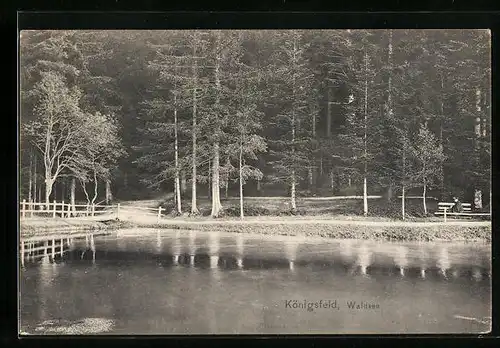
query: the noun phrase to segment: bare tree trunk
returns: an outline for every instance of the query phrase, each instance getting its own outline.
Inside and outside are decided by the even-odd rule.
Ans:
[[[107,205],[112,201],[112,197],[111,184],[109,178],[105,183],[105,193],[106,205]]]
[[[261,180],[259,179],[257,179],[257,191],[260,192],[261,190]]]
[[[368,211],[367,190],[367,178],[368,177],[364,176],[363,181],[363,212],[364,216],[366,216],[368,215]]]
[[[34,202],[42,201],[41,200],[41,198],[39,194],[37,196],[37,157],[35,153],[34,160],[34,167],[33,182],[34,188],[33,186]]]
[[[402,167],[403,171],[402,188],[402,219],[405,220],[405,191],[406,171],[406,151],[405,153],[406,145],[406,137],[403,143],[403,150],[402,154],[403,158],[402,159],[403,163]]]
[[[217,125],[215,132],[215,140],[213,146],[213,155],[212,188],[212,208],[211,217],[219,217],[222,207],[220,200],[220,158],[219,137],[220,129]],[[218,107],[220,102],[220,92],[221,94],[220,85],[220,31],[217,31],[216,40],[216,48],[217,52],[215,68],[215,75],[216,97],[215,105]]]
[[[96,198],[97,200],[98,192],[98,183],[97,174],[95,168],[94,169],[93,173],[94,191],[94,195],[92,199],[91,204],[94,205]]]
[[[41,204],[42,200],[42,185],[41,183],[38,187],[38,202],[40,202]]]
[[[186,175],[184,170],[181,170],[181,193],[184,194],[185,194],[187,185]]]
[[[295,152],[295,145],[296,127],[295,102],[295,76],[293,73],[292,82],[292,97],[293,95],[292,104],[292,154],[296,153]],[[292,210],[295,211],[296,209],[296,177],[295,168],[293,168],[291,174],[291,202]],[[294,56],[293,58],[295,62],[295,53],[297,49],[296,44],[296,38],[295,36],[293,41],[294,51]],[[291,166],[295,166],[294,162]]]
[[[391,28],[389,31],[388,54],[388,65],[389,69],[388,84],[387,108],[388,117],[392,117],[393,113],[392,102],[392,65],[393,45],[392,41],[393,37],[393,31]],[[393,190],[394,183],[392,178],[390,181],[387,197],[390,202],[392,200]]]
[[[402,191],[402,219],[405,220],[405,186],[403,182]]]
[[[309,170],[308,177],[309,175],[309,183],[311,190],[316,182],[315,178],[316,174],[315,165],[315,159],[313,159],[308,170]],[[312,112],[312,135],[313,139],[316,139],[316,112],[314,109]],[[314,145],[314,150],[316,150],[316,145]],[[315,152],[314,156],[314,158],[316,154]]]
[[[82,180],[80,180],[81,186],[83,190],[87,200],[87,209],[86,207],[87,213],[89,210],[90,200],[86,187],[86,183]]]
[[[475,123],[475,141],[476,161],[475,165],[477,170],[481,164],[480,162],[481,152],[481,134],[482,136],[481,127],[481,117],[482,109],[481,104],[482,92],[479,86],[476,89],[476,111],[477,113]],[[474,193],[474,209],[482,209],[482,195],[481,188],[475,185]]]
[[[174,139],[175,159],[175,189],[176,199],[177,213],[182,214],[181,200],[180,179],[180,175],[178,155],[178,136],[177,113],[177,90],[174,93],[174,135],[175,141]]]
[[[323,156],[324,155],[320,154],[320,177],[323,177]]]
[[[50,196],[52,192],[52,187],[54,182],[55,181],[51,178],[50,173],[46,173],[45,180],[45,199],[47,207],[48,209],[50,202]]]
[[[32,149],[30,149],[30,153],[29,170],[29,183],[28,198],[28,202],[31,203],[32,199],[32,185],[33,187],[32,180],[32,173],[33,157],[33,153]]]
[[[426,198],[426,193],[427,185],[426,180],[424,177],[423,188],[423,200],[424,214],[427,215],[427,211]]]
[[[228,155],[226,165],[227,169],[225,175],[225,196],[226,200],[228,197],[228,193],[229,179],[229,175],[230,159]]]
[[[212,166],[212,207],[211,217],[218,217],[222,209],[222,205],[220,199],[220,169],[219,158],[220,154],[219,149],[219,144],[215,142],[214,147],[214,162]]]
[[[334,177],[334,173],[332,168],[330,172],[331,190],[333,196],[334,194],[334,181],[335,183]]]
[[[313,185],[313,174],[312,165],[309,165],[308,170],[308,175],[309,185],[311,189]]]
[[[327,138],[330,138],[331,136],[332,119],[331,114],[331,91],[329,87],[327,90],[327,115],[326,134]]]
[[[75,197],[76,185],[76,180],[74,176],[71,181],[70,199],[71,203],[71,209],[74,217],[75,215],[76,217]]]
[[[243,219],[244,217],[243,195],[243,163],[242,165],[243,157],[243,137],[242,135],[240,144],[239,161],[239,185],[240,205],[240,218]]]
[[[66,181],[63,176],[61,184],[61,201],[65,201],[66,191]]]
[[[368,162],[367,155],[367,127],[368,113],[367,115],[368,107],[368,54],[365,48],[365,81],[364,116],[364,135],[363,139],[364,155],[364,166],[363,189],[363,210],[364,216],[368,216],[367,186],[367,160]]]
[[[441,116],[440,120],[439,139],[440,145],[444,152],[443,126],[444,120],[444,102],[443,98],[444,92],[444,78],[442,74],[441,75],[441,95],[440,108]],[[439,185],[441,193],[441,199],[444,199],[445,182],[444,177],[444,160],[441,160],[440,164],[439,173]]]
[[[210,201],[212,198],[212,194],[211,190],[212,190],[211,186],[212,174],[212,170],[211,159],[209,159],[208,162],[207,182],[207,196]]]
[[[195,58],[192,70],[193,74],[194,83],[193,94],[193,103],[192,107],[193,112],[192,127],[192,186],[191,209],[191,214],[196,215],[200,213],[197,207],[196,189],[197,183],[197,98],[198,76],[198,72],[197,61]],[[196,58],[197,52],[197,42],[195,42],[193,48],[193,54]]]

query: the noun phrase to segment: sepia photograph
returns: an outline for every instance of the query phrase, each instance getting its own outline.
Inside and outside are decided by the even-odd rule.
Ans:
[[[484,334],[492,331],[491,31],[484,29],[452,29],[94,30],[19,30],[18,174],[19,178],[18,287],[18,335],[107,335],[444,334]]]

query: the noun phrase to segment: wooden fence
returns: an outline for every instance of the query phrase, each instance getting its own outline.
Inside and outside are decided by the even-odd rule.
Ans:
[[[65,218],[76,217],[85,217],[117,213],[119,205],[112,205],[80,204],[71,205],[70,203],[60,202],[54,201],[50,203],[45,203],[27,202],[24,199],[20,204],[20,216],[23,218],[39,216],[56,218],[57,217]]]
[[[20,216],[22,219],[35,217],[68,218],[94,217],[102,215],[111,215],[116,218],[120,218],[120,216],[137,216],[152,215],[156,216],[158,221],[160,220],[163,215],[162,213],[166,209],[162,207],[154,208],[131,206],[126,205],[121,207],[119,203],[114,205],[86,204],[80,204],[72,205],[69,203],[54,201],[48,204],[44,203],[27,202],[24,199],[20,204]]]

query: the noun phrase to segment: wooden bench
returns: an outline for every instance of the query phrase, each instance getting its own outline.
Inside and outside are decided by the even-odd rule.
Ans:
[[[455,212],[451,212],[452,207],[456,204],[454,203],[442,202],[438,202],[438,211],[433,214],[438,215],[442,215],[444,216],[444,220],[446,223],[448,215],[449,216],[463,217],[486,216],[490,216],[490,214],[488,213],[480,213],[472,212],[471,203],[462,203],[463,210],[464,211],[459,213]]]

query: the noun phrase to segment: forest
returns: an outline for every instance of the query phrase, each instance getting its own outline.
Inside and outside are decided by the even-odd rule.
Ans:
[[[244,217],[244,197],[287,197],[290,212],[297,211],[297,201],[304,197],[363,196],[358,214],[368,215],[373,208],[369,195],[382,195],[385,202],[395,202],[399,214],[405,215],[405,195],[418,196],[422,211],[428,215],[427,196],[449,201],[454,195],[463,201],[474,202],[477,209],[488,209],[491,204],[491,89],[490,34],[489,30],[454,30],[380,29],[372,30],[46,30],[20,32],[20,197],[30,202],[79,201],[96,204],[106,201],[142,199],[168,193],[171,197],[173,214],[200,214],[199,200],[208,199],[211,217],[223,216],[228,198],[238,199],[237,215]]]

